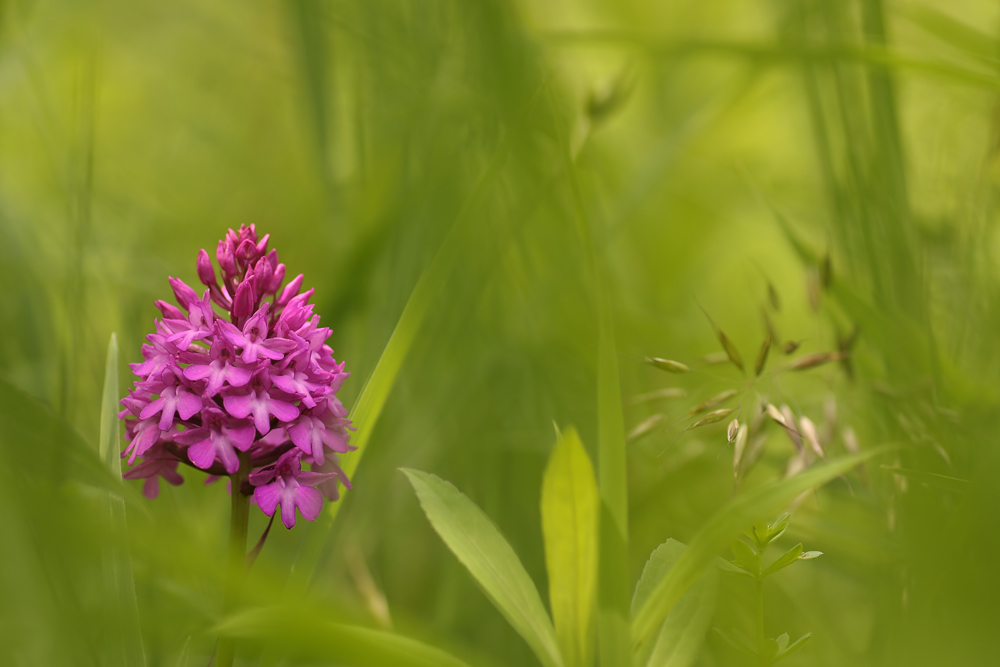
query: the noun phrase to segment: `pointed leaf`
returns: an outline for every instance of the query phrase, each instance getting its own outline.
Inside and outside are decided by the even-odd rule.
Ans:
[[[710,519],[694,537],[675,565],[642,607],[633,617],[633,643],[639,646],[651,637],[670,609],[713,559],[716,553],[729,544],[742,528],[759,516],[773,514],[801,493],[850,470],[860,463],[881,451],[876,449],[861,455],[845,457],[814,467],[795,476],[770,483],[731,500]]]
[[[757,556],[753,549],[740,539],[736,539],[731,546],[731,550],[735,557],[738,565],[755,576],[758,574],[759,567]]]
[[[543,478],[541,512],[551,608],[557,636],[566,667],[590,665],[592,650],[592,628],[597,576],[599,497],[593,467],[575,429],[570,427],[562,436],[553,450]]]
[[[562,661],[554,629],[534,584],[515,553],[496,526],[483,511],[450,483],[432,474],[411,469],[402,469],[415,489],[426,516],[445,543],[467,569],[494,605],[527,643],[545,667],[562,667]]]
[[[784,650],[779,652],[775,661],[780,660],[793,654],[804,648],[804,647],[812,637],[811,633],[807,633],[794,642]]]
[[[754,578],[753,574],[739,566],[737,563],[731,562],[722,558],[716,558],[716,564],[720,570],[728,573],[741,575]]]
[[[646,667],[687,667],[693,663],[704,640],[714,611],[717,596],[718,578],[714,571],[708,570],[682,597],[668,615],[645,663]],[[671,538],[652,552],[637,585],[632,604],[634,610],[642,605],[648,596],[676,562],[686,547]]]
[[[803,545],[800,543],[781,556],[764,571],[764,576],[767,577],[788,566],[797,561],[802,553]]]

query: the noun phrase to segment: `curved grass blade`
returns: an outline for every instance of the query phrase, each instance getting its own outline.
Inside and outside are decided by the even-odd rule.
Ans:
[[[501,141],[486,170],[463,206],[442,245],[417,282],[375,367],[366,381],[350,413],[350,417],[356,430],[350,442],[356,449],[342,459],[341,468],[351,478],[357,469],[404,361],[423,324],[434,298],[441,292],[466,244],[472,215],[482,202],[489,185],[493,183],[506,154],[506,143]],[[333,527],[344,501],[329,504],[318,524],[306,536],[293,569],[292,589],[304,590],[319,563],[323,544]]]
[[[640,646],[650,639],[663,619],[687,589],[713,560],[714,556],[731,542],[743,528],[761,517],[777,513],[789,502],[804,491],[826,482],[848,471],[883,450],[876,449],[865,453],[841,458],[808,470],[792,477],[773,482],[732,500],[717,512],[699,531],[669,573],[660,582],[634,616],[632,637],[635,645]]]
[[[329,621],[297,608],[268,607],[248,609],[223,619],[212,631],[231,638],[266,642],[269,647],[278,649],[281,654],[324,663],[334,662],[359,667],[468,667],[467,663],[441,650],[411,638],[390,632]]]
[[[494,605],[521,636],[545,667],[563,667],[563,662],[555,631],[535,586],[515,553],[496,526],[482,510],[450,483],[426,472],[403,468],[403,472],[407,475],[431,524],[449,548],[469,571]]]
[[[128,541],[124,498],[107,493],[106,507],[111,526],[111,540],[102,547],[102,555],[105,585],[105,595],[110,607],[105,629],[108,643],[106,655],[109,664],[127,667],[144,665],[145,661]],[[118,347],[114,332],[109,341],[101,406],[99,456],[112,475],[121,478],[118,406]]]
[[[542,487],[541,512],[551,608],[557,637],[566,667],[587,666],[591,664],[593,643],[591,635],[597,577],[599,497],[596,480],[591,462],[574,428],[570,428],[562,436],[554,448],[544,475]]]
[[[708,630],[715,607],[718,589],[718,574],[710,567],[693,586],[687,590],[667,616],[661,627],[657,640],[651,648],[648,659],[638,662],[648,667],[689,667],[695,660]],[[633,612],[641,608],[649,596],[676,563],[686,548],[683,544],[672,539],[668,539],[653,551],[646,564],[636,588],[632,603]]]

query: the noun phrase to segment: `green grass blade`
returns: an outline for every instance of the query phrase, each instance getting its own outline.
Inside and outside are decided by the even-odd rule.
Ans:
[[[718,591],[718,573],[710,567],[681,597],[667,616],[648,658],[640,663],[650,667],[688,667],[693,664],[703,643],[713,615]],[[651,594],[676,563],[686,549],[685,544],[669,539],[653,551],[644,568],[633,597],[632,606],[634,612],[641,608]]]
[[[444,651],[410,638],[390,632],[329,621],[299,608],[286,608],[274,607],[249,609],[223,619],[212,631],[231,638],[266,642],[268,646],[279,651],[281,655],[312,661],[350,665],[354,667],[469,667],[466,663]]]
[[[599,599],[598,617],[601,666],[610,667],[625,664],[630,660],[629,624],[628,511],[625,441],[618,368],[611,314],[598,278],[600,327],[598,357],[598,400],[599,474],[602,509],[600,534]]]
[[[563,663],[554,629],[536,588],[514,551],[495,525],[484,512],[450,483],[428,473],[410,469],[402,469],[415,489],[424,511],[432,525],[449,548],[469,571],[494,605],[526,642],[545,667],[561,667]]]
[[[828,481],[852,469],[881,450],[874,450],[865,453],[838,459],[810,469],[797,475],[771,483],[731,500],[710,519],[693,538],[690,545],[635,613],[632,631],[633,642],[639,647],[651,638],[667,614],[688,588],[711,562],[718,552],[725,548],[742,529],[761,517],[775,514],[802,492]]]
[[[102,554],[105,588],[110,609],[106,628],[108,665],[120,664],[126,667],[145,665],[145,661],[128,541],[124,498],[108,493],[107,498],[107,509],[111,527],[111,539],[104,545]],[[100,457],[112,475],[120,479],[121,474],[118,408],[118,349],[116,337],[113,333],[109,341],[102,398],[99,450]]]
[[[561,437],[553,450],[543,478],[541,512],[551,608],[557,637],[567,667],[591,665],[593,644],[591,634],[596,584],[598,548],[598,519],[599,495],[592,465],[575,429],[570,427]]]

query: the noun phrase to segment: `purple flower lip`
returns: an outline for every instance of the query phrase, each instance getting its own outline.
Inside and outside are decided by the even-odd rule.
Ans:
[[[177,468],[180,463],[219,476],[236,474],[241,456],[248,456],[251,468],[248,482],[236,492],[253,496],[261,510],[271,517],[280,508],[281,520],[288,529],[295,525],[296,510],[309,521],[318,517],[324,498],[339,499],[339,485],[351,488],[337,456],[351,450],[347,412],[335,395],[348,375],[326,343],[332,331],[321,326],[309,300],[315,290],[301,291],[304,278],[300,273],[282,288],[286,270],[275,249],[268,250],[269,235],[258,238],[254,225],[227,232],[217,248],[218,275],[206,250],[199,251],[196,264],[198,279],[207,287],[201,295],[178,278],[167,278],[178,305],[160,301],[155,302],[163,317],[154,321],[155,329],[142,347],[143,361],[129,365],[138,380],[121,403],[128,444],[122,455],[132,467],[122,475],[127,479],[144,479],[143,494],[150,499],[157,497],[161,477],[174,486],[184,481]],[[303,461],[313,469],[303,471]]]

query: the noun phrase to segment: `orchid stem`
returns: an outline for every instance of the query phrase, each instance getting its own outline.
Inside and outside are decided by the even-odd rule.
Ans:
[[[238,452],[239,460],[239,470],[231,476],[231,516],[228,559],[223,614],[228,615],[236,608],[246,569],[246,555],[250,497],[242,493],[242,489],[249,476],[250,468],[250,456],[248,452]],[[235,642],[230,638],[221,638],[219,646],[219,654],[218,667],[232,667],[235,657]]]

